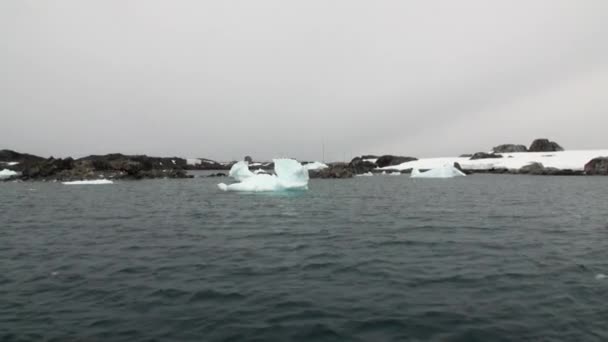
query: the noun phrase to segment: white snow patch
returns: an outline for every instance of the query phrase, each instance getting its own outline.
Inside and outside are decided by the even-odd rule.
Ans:
[[[451,178],[461,176],[467,176],[459,170],[450,165],[445,165],[445,166],[428,170],[429,171],[421,172],[417,169],[413,169],[411,176],[411,178]]]
[[[5,179],[18,175],[18,173],[14,171],[6,169],[2,169],[4,170],[0,171],[0,179]]]
[[[228,185],[223,183],[218,184],[218,188],[223,191],[261,192],[295,190],[307,190],[309,177],[308,172],[300,163],[292,159],[274,159],[274,168],[276,175],[262,174],[256,174],[250,171],[248,167],[248,163],[243,161],[234,164],[229,172],[229,176],[240,182]]]
[[[90,180],[78,181],[62,182],[62,184],[67,185],[98,185],[113,184],[113,181],[105,179],[102,179],[98,180]]]
[[[203,162],[199,159],[195,158],[189,158],[185,161],[187,161],[187,165],[193,165],[191,166],[199,165]]]
[[[319,170],[323,169],[328,168],[328,165],[325,164],[317,161],[310,163],[303,166],[305,169],[310,170]]]
[[[428,169],[440,168],[446,165],[452,165],[457,161],[464,170],[480,170],[496,168],[503,168],[511,170],[517,170],[525,166],[535,162],[541,163],[545,167],[550,167],[560,169],[568,169],[576,171],[583,171],[586,163],[595,158],[604,156],[608,156],[608,150],[573,150],[571,151],[552,152],[550,155],[545,152],[530,152],[508,153],[502,153],[503,158],[470,160],[469,158],[465,157],[425,158],[400,164],[400,165],[384,167],[380,169],[389,170]]]
[[[377,161],[377,159],[365,159],[362,161],[367,162],[374,163],[374,165]]]
[[[8,166],[14,166],[19,164],[19,162],[10,162],[6,163]]]

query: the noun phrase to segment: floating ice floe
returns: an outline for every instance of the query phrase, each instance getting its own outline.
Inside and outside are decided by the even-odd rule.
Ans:
[[[248,167],[248,163],[244,161],[239,162],[233,165],[228,175],[239,182],[229,185],[222,183],[217,185],[219,189],[225,191],[260,192],[295,190],[307,190],[309,178],[308,171],[298,161],[291,159],[274,159],[274,170],[277,175],[263,174],[256,174],[250,171]]]
[[[14,171],[6,169],[2,169],[4,170],[0,171],[0,179],[7,179],[12,177],[18,175],[18,173]]]
[[[388,175],[395,176],[399,176],[403,174],[400,172],[393,172]]]
[[[425,172],[421,172],[417,169],[413,169],[411,174],[411,178],[451,178],[461,176],[467,176],[462,172],[451,165],[447,165],[442,167],[431,169]]]
[[[328,165],[325,164],[317,161],[303,165],[304,168],[308,170],[319,170],[323,169],[328,168]]]
[[[596,280],[603,280],[607,278],[608,276],[607,276],[604,274],[597,274],[595,277]]]
[[[373,176],[373,173],[371,172],[366,172],[368,173],[359,174],[356,176],[361,176],[366,177]]]
[[[113,181],[105,179],[101,179],[97,180],[90,180],[78,181],[62,182],[62,184],[67,185],[98,185],[113,184]]]

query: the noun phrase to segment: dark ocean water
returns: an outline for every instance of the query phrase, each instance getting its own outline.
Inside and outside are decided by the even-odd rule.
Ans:
[[[218,179],[158,180],[91,186],[67,186],[44,183],[0,183],[0,341],[507,341],[608,341],[608,280],[600,275],[608,273],[608,178],[478,175],[450,180],[413,180],[403,176],[377,176],[338,181],[313,180],[309,192],[282,194],[235,194],[216,191]]]

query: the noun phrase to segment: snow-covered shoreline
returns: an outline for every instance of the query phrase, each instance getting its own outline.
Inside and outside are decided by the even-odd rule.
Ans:
[[[594,158],[608,156],[608,150],[571,150],[570,151],[540,152],[496,153],[503,158],[480,159],[472,160],[468,157],[423,158],[418,160],[406,162],[401,164],[379,168],[377,170],[396,170],[401,171],[411,169],[433,169],[457,163],[465,170],[471,171],[497,169],[518,170],[525,166],[535,163],[539,163],[548,168],[553,168],[561,170],[583,171],[586,164]]]

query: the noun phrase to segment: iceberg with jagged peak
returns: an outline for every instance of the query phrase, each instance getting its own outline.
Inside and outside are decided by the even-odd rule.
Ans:
[[[467,176],[463,172],[453,166],[449,165],[445,165],[445,166],[428,170],[424,172],[419,171],[417,168],[413,169],[411,174],[411,178],[450,178],[462,176]]]
[[[264,192],[294,190],[307,190],[309,178],[308,170],[295,160],[291,159],[274,159],[274,170],[276,175],[264,174],[256,174],[250,171],[248,163],[244,161],[239,162],[233,165],[228,175],[239,182],[228,185],[223,183],[217,185],[219,189],[225,191],[260,192]]]

